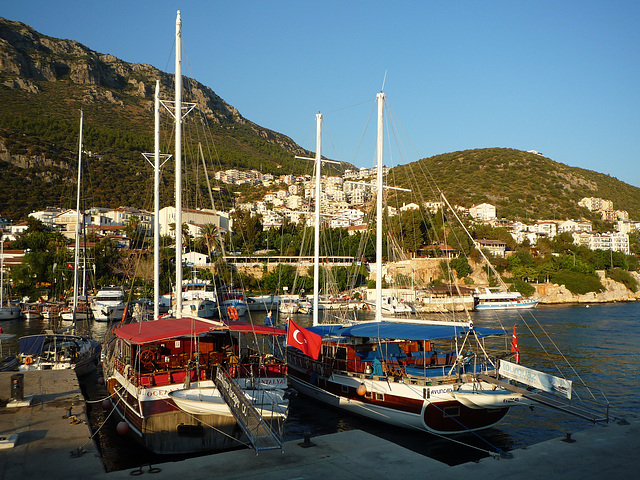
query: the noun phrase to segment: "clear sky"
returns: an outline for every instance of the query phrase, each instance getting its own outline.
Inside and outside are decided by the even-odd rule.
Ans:
[[[185,73],[211,88],[250,121],[287,135],[304,147],[315,151],[315,113],[324,112],[323,155],[363,166],[372,166],[370,159],[356,155],[372,103],[387,74],[384,88],[392,113],[412,144],[407,147],[416,152],[408,160],[470,148],[501,147],[540,151],[551,160],[608,174],[640,187],[640,1],[576,1],[359,1],[355,0],[289,1],[174,1],[164,0],[124,1],[21,0],[2,4],[0,16],[26,23],[45,35],[79,41],[95,51],[112,54],[124,61],[146,63],[172,73],[176,10],[182,10]],[[405,162],[385,159],[387,166]]]

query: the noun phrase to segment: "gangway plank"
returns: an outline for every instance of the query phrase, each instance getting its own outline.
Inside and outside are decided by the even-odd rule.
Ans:
[[[218,367],[214,381],[216,386],[242,429],[248,437],[256,452],[264,450],[283,449],[283,441],[271,428],[244,393],[223,368]]]
[[[493,384],[510,391],[521,395],[527,399],[541,404],[587,420],[594,423],[609,422],[608,409],[607,404],[607,413],[600,413],[586,407],[578,406],[559,398],[542,395],[500,380],[492,376],[485,374],[478,374],[477,379]]]

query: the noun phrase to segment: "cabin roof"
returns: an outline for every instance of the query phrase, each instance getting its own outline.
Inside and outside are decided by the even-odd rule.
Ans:
[[[143,344],[181,337],[196,335],[209,332],[218,331],[253,332],[268,335],[285,335],[285,331],[281,329],[243,322],[231,322],[227,324],[200,320],[193,318],[161,318],[161,319],[137,323],[131,323],[117,327],[114,331],[116,336],[134,344]]]
[[[350,326],[336,325],[319,325],[315,327],[309,327],[308,330],[320,335],[333,335],[347,337],[368,337],[374,339],[432,340],[454,339],[467,333],[468,327],[440,325],[396,323],[395,322],[368,322]],[[481,328],[474,328],[476,335],[480,337],[495,335],[506,335],[505,331],[497,329]]]

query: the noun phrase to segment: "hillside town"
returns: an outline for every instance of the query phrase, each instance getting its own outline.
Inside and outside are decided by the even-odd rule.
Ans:
[[[245,171],[232,169],[216,172],[215,177],[220,182],[231,185],[249,184],[269,189],[262,199],[254,202],[239,203],[229,212],[206,209],[183,209],[183,221],[191,238],[201,237],[204,225],[213,224],[223,233],[233,232],[233,223],[229,215],[235,210],[247,211],[260,218],[263,230],[279,229],[284,223],[314,225],[314,215],[315,184],[310,176],[279,175],[263,174],[255,170]],[[533,246],[542,238],[551,239],[562,233],[570,233],[575,244],[594,250],[608,250],[630,254],[629,234],[640,231],[640,221],[630,220],[627,211],[615,209],[612,201],[600,198],[583,198],[577,205],[590,211],[599,213],[603,221],[613,224],[616,231],[595,232],[590,221],[581,219],[548,220],[540,219],[528,224],[499,218],[496,206],[486,203],[474,205],[469,208],[455,206],[457,213],[475,223],[505,228],[519,245],[526,241]],[[366,229],[365,208],[375,195],[375,186],[370,181],[375,175],[375,169],[362,168],[358,170],[348,170],[341,176],[323,176],[320,198],[323,221],[326,227],[345,229],[352,234]],[[128,235],[132,226],[147,237],[153,236],[153,212],[131,207],[106,208],[92,207],[81,214],[80,227],[89,235],[99,239],[107,237],[113,239],[120,248],[130,248],[132,239]],[[74,237],[78,215],[74,209],[50,208],[33,212],[29,216],[40,221],[51,230],[60,232],[71,241]],[[3,241],[13,241],[29,227],[25,220],[15,222],[0,218]],[[159,211],[159,229],[162,236],[174,236],[175,206],[166,206]],[[480,239],[477,243],[496,257],[504,257],[508,248],[504,241]],[[405,203],[399,207],[387,206],[389,216],[394,216],[406,211],[421,209],[417,203]],[[433,214],[444,208],[443,201],[427,201],[421,207]],[[385,167],[385,175],[390,171]]]

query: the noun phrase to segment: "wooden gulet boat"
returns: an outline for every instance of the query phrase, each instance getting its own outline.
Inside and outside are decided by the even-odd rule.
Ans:
[[[510,407],[535,403],[559,409],[594,422],[608,420],[608,414],[584,406],[578,407],[571,403],[572,387],[571,381],[520,366],[515,327],[510,350],[493,343],[492,339],[506,335],[505,330],[475,328],[468,317],[466,322],[417,320],[407,321],[382,317],[382,308],[375,308],[375,321],[349,323],[344,321],[332,325],[318,323],[318,305],[315,301],[312,327],[304,329],[289,321],[287,358],[291,385],[301,393],[330,405],[388,424],[439,434],[450,434],[487,428],[503,419]],[[385,95],[378,93],[376,261],[376,306],[383,305],[382,284],[382,214],[383,208],[382,117]],[[322,116],[318,114],[318,131],[316,153],[316,181],[319,182],[321,159],[320,125]],[[316,197],[316,271],[318,264],[318,233],[320,201]],[[547,398],[547,394],[557,395],[561,398]],[[598,406],[607,411],[606,402]],[[317,280],[313,291],[318,292]],[[515,381],[528,388],[518,387]]]
[[[288,413],[287,370],[285,363],[273,355],[262,353],[275,350],[277,337],[285,334],[284,330],[228,320],[224,322],[195,317],[183,318],[183,296],[176,295],[174,312],[179,313],[175,318],[167,317],[159,318],[159,288],[154,288],[154,320],[118,325],[112,331],[114,336],[107,343],[103,362],[111,403],[122,420],[117,429],[122,433],[131,432],[136,440],[155,453],[168,454],[222,450],[251,442],[256,451],[282,447],[283,422]],[[176,97],[174,102],[176,127],[176,285],[182,285],[181,156],[181,121],[183,116],[181,94],[181,20],[179,10],[176,22]],[[155,200],[156,220],[159,203],[159,82],[156,82],[155,109]],[[154,277],[159,284],[158,250],[154,254]],[[237,320],[239,311],[235,310],[233,317]]]
[[[193,318],[164,318],[114,327],[114,335],[105,364],[111,367],[106,373],[108,389],[117,412],[130,428],[136,439],[153,452],[167,454],[222,450],[234,447],[249,440],[220,389],[219,377],[235,384],[242,394],[246,391],[255,396],[266,390],[268,398],[259,401],[248,399],[253,407],[264,412],[264,416],[279,421],[283,420],[281,413],[287,410],[288,401],[283,394],[287,387],[286,366],[273,356],[266,357],[259,353],[267,345],[255,344],[256,335],[266,342],[285,334],[284,330],[238,322],[226,324]]]
[[[318,400],[360,415],[394,425],[437,433],[452,433],[489,427],[498,422],[507,414],[509,406],[525,401],[508,391],[496,392],[493,404],[487,409],[471,408],[456,400],[453,394],[461,389],[470,388],[474,391],[493,392],[493,385],[485,382],[474,382],[473,377],[476,372],[494,370],[494,365],[472,352],[459,361],[452,350],[435,350],[435,343],[454,342],[470,336],[476,338],[502,334],[501,330],[486,330],[478,331],[458,326],[411,325],[387,322],[376,324],[369,322],[359,325],[338,327],[334,326],[309,327],[309,331],[323,335],[322,351],[316,362],[293,348],[288,353],[291,381],[300,392]]]

